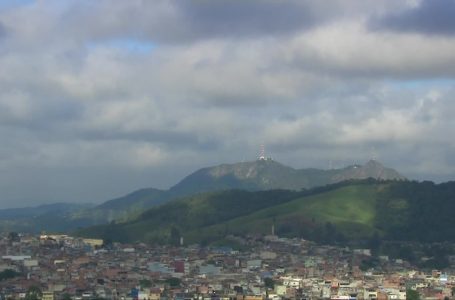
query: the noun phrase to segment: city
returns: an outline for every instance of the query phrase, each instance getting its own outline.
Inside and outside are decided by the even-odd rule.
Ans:
[[[0,281],[0,299],[26,299],[30,290],[38,289],[43,300],[64,299],[243,299],[251,300],[277,299],[388,300],[400,300],[411,299],[407,292],[417,291],[423,299],[451,299],[455,290],[455,256],[451,262],[451,267],[443,272],[439,270],[420,271],[402,259],[390,259],[386,256],[379,256],[380,264],[372,268],[365,268],[363,262],[372,256],[370,249],[351,249],[344,247],[318,245],[301,239],[280,238],[273,235],[246,238],[229,237],[244,247],[240,251],[224,246],[201,247],[196,245],[183,246],[150,246],[142,243],[134,244],[105,243],[101,240],[77,238],[65,235],[19,235],[15,237],[4,235],[0,241],[0,275],[10,270],[14,272],[14,276]]]

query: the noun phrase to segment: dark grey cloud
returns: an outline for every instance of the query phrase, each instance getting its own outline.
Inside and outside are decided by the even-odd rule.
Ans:
[[[401,32],[413,32],[426,34],[447,35],[451,35],[455,34],[455,1],[451,0],[423,0],[418,6],[396,13],[393,11],[381,17],[372,19],[370,26],[373,29],[383,29]]]
[[[215,164],[256,159],[260,143],[265,143],[269,154],[277,160],[295,167],[328,167],[331,160],[336,168],[369,160],[372,146],[377,149],[379,160],[405,173],[428,179],[454,178],[455,142],[446,138],[453,135],[455,48],[455,38],[369,30],[364,21],[377,12],[386,15],[405,11],[408,1],[384,0],[252,1],[154,1],[72,1],[48,0],[0,11],[0,20],[8,36],[1,41],[0,67],[0,207],[50,201],[101,201],[143,187],[168,187],[195,169]],[[417,147],[416,156],[408,155]]]
[[[177,1],[133,1],[123,2],[106,0],[104,1],[76,3],[68,6],[64,14],[65,22],[60,25],[67,32],[71,32],[74,39],[81,39],[90,31],[91,37],[95,39],[105,39],[132,36],[137,38],[150,40],[160,43],[185,43],[204,39],[221,38],[257,38],[266,36],[287,35],[303,30],[307,30],[324,23],[345,16],[339,13],[343,6],[337,1],[320,1],[296,0],[282,1],[264,0],[230,1],[226,0],[214,1],[199,0]],[[103,14],[103,18],[98,17]]]
[[[205,36],[222,37],[230,36],[237,37],[256,37],[259,35],[270,35],[286,33],[290,33],[304,29],[310,28],[324,19],[323,16],[317,16],[307,1],[274,1],[270,0],[262,1],[254,1],[250,0],[244,1],[239,5],[239,2],[225,0],[219,1],[205,1],[197,0],[195,1],[180,1],[178,5],[178,11],[182,16],[185,24],[193,31]]]
[[[222,148],[220,141],[215,138],[210,138],[209,140],[199,141],[196,133],[186,132],[172,131],[165,128],[161,128],[154,130],[138,130],[131,132],[123,132],[118,130],[106,131],[108,130],[100,131],[90,130],[77,133],[78,137],[88,141],[103,141],[122,140],[129,141],[133,143],[140,142],[144,142],[155,143],[160,145],[167,150],[172,151],[183,148],[203,152]]]

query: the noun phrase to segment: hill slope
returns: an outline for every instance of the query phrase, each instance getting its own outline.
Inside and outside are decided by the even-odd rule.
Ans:
[[[170,200],[205,192],[238,189],[253,191],[280,189],[299,191],[303,188],[307,189],[334,183],[350,179],[363,179],[371,177],[383,180],[400,180],[405,178],[392,169],[386,168],[376,161],[370,161],[363,166],[355,165],[340,169],[325,170],[313,169],[294,169],[272,160],[256,160],[256,161],[232,164],[227,164],[201,169],[189,175],[168,190],[161,190],[152,188],[142,189],[119,198],[107,201],[100,205],[88,208],[78,207],[56,213],[50,219],[46,209],[35,208],[12,210],[4,214],[15,214],[19,221],[13,221],[3,216],[0,209],[0,229],[38,232],[43,230],[48,231],[61,231],[86,226],[109,223],[114,220],[123,222],[133,219],[149,208],[160,205]],[[22,213],[23,217],[19,218]]]
[[[307,169],[294,169],[272,160],[256,160],[258,161],[231,164],[227,164],[201,169],[188,176],[169,190],[181,195],[198,192],[229,189],[262,190],[281,189],[296,190],[307,189],[352,179],[357,180],[371,178],[385,180],[405,180],[406,178],[393,169],[387,168],[375,160],[371,160],[364,165],[355,165],[340,169],[323,170],[311,168]]]
[[[88,210],[84,210],[78,211],[72,215],[72,219],[86,219],[91,220],[91,225],[107,223],[116,220],[126,220],[133,218],[149,208],[159,205],[168,200],[172,196],[166,191],[153,188],[148,188],[135,191],[122,197],[110,200]]]
[[[363,165],[355,165],[340,169],[322,170],[312,168],[308,169],[294,169],[272,160],[256,160],[256,161],[222,165],[201,169],[189,175],[168,190],[146,189],[137,191],[123,197],[108,201],[75,217],[91,218],[95,224],[109,222],[115,219],[124,221],[130,219],[146,209],[163,203],[169,200],[205,192],[238,189],[250,191],[257,191],[278,189],[293,190],[297,191],[353,179],[357,180],[369,178],[384,180],[405,180],[405,178],[396,171],[385,167],[378,162],[372,160]]]
[[[79,232],[79,235],[106,238],[125,242],[140,241],[162,243],[175,243],[181,235],[188,243],[197,242],[205,243],[222,239],[228,235],[269,234],[273,225],[280,236],[298,236],[318,241],[329,242],[344,240],[355,240],[369,238],[376,234],[392,240],[437,241],[455,241],[455,221],[452,216],[455,206],[455,182],[441,184],[409,182],[377,181],[367,180],[358,182],[347,182],[300,192],[278,190],[257,192],[229,191],[203,194],[171,202],[149,210],[133,221],[88,228]]]
[[[52,204],[47,204],[34,207],[3,209],[0,210],[0,231],[6,232],[11,231],[31,232],[36,233],[46,230],[55,231],[70,230],[78,227],[91,225],[92,223],[82,218],[74,219],[69,218],[76,212],[82,210],[84,211],[89,209],[94,206],[90,204],[60,203],[56,203]]]
[[[354,184],[352,185],[344,186],[331,190],[334,186],[324,190],[316,190],[312,193],[300,196],[296,194],[293,200],[259,210],[245,216],[240,216],[223,223],[190,231],[187,233],[189,241],[198,241],[201,236],[211,239],[218,239],[225,228],[229,228],[229,232],[236,235],[241,235],[246,233],[255,234],[270,234],[273,225],[277,234],[287,236],[299,236],[314,240],[325,239],[326,232],[321,232],[327,224],[333,225],[331,238],[335,239],[341,236],[351,239],[370,237],[375,231],[376,197],[383,184]]]

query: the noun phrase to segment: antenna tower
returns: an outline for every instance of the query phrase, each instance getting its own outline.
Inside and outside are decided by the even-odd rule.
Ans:
[[[264,144],[261,144],[260,149],[260,153],[259,160],[266,160],[265,153],[265,148]]]
[[[371,149],[371,160],[376,161],[377,159],[377,154],[376,149],[377,148],[373,147]]]

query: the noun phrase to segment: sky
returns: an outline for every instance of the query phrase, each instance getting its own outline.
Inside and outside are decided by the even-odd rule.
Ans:
[[[228,1],[190,0],[117,1],[99,0],[0,0],[0,208],[24,206],[56,202],[101,202],[146,187],[168,188],[190,173],[202,167],[257,159],[262,143],[268,155],[281,163],[297,168],[315,167],[324,169],[365,162],[374,157],[411,179],[441,181],[455,180],[455,0],[291,0],[285,1],[263,0]]]

